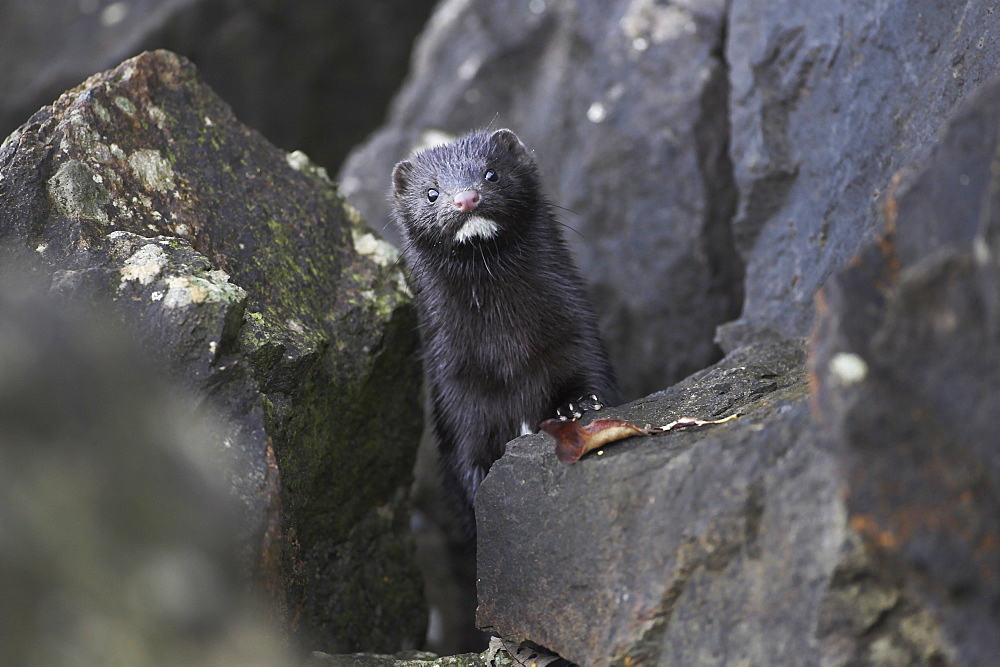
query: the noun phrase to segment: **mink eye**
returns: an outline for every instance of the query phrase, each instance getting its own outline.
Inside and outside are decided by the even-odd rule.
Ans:
[[[427,197],[428,201],[432,203],[436,201],[439,196],[439,192],[435,189],[432,188],[427,190]]]
[[[484,174],[484,179],[491,182],[495,182],[499,180],[498,174],[492,170],[486,170]]]

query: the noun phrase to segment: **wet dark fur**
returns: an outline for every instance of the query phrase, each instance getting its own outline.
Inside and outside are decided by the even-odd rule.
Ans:
[[[593,393],[607,406],[621,403],[620,392],[599,334],[595,316],[551,208],[541,192],[535,160],[510,130],[472,133],[451,144],[428,149],[396,165],[393,174],[393,214],[405,237],[405,255],[420,320],[426,373],[445,486],[457,504],[467,533],[474,534],[474,503],[477,487],[508,441],[519,435],[523,421],[534,431],[540,421],[556,416],[556,408]],[[481,203],[473,213],[495,222],[499,230],[490,238],[477,237],[458,243],[455,234],[470,214],[458,211],[452,203],[456,192],[471,188],[481,193]],[[440,192],[436,202],[427,201],[430,187]],[[484,179],[487,169],[498,175],[495,183]]]

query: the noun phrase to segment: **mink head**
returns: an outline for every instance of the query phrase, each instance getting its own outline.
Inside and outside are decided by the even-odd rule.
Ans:
[[[507,237],[515,236],[533,223],[541,206],[536,165],[528,150],[511,130],[501,129],[493,132],[474,132],[446,145],[431,147],[396,165],[392,173],[393,202],[396,219],[409,242],[447,248],[487,241],[493,245]]]

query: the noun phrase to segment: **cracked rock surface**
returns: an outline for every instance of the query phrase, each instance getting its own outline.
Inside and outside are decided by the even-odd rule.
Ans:
[[[997,72],[1000,44],[993,36],[1000,30],[1000,14],[990,4],[971,0],[947,3],[929,1],[851,2],[805,4],[793,1],[733,0],[728,17],[728,37],[725,55],[730,81],[731,153],[739,201],[732,225],[736,246],[746,262],[746,296],[740,318],[719,332],[724,349],[767,337],[806,336],[814,320],[813,295],[824,282],[880,233],[879,216],[893,174],[908,165],[932,144],[943,123],[962,100]]]
[[[802,346],[791,343],[750,347],[666,391],[601,415],[625,418],[640,425],[662,425],[680,417],[717,418],[740,412],[739,420],[703,430],[629,439],[569,466],[556,460],[550,438],[538,434],[516,439],[485,480],[478,497],[480,622],[507,636],[528,637],[578,664],[713,664],[714,660],[761,654],[777,665],[815,647],[807,629],[820,613],[825,578],[836,563],[845,533],[832,456],[804,437],[810,417]],[[772,604],[778,599],[795,600],[795,604]]]

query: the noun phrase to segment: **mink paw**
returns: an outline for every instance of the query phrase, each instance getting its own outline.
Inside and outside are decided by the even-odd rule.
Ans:
[[[601,410],[605,406],[596,394],[590,394],[579,397],[577,400],[569,402],[557,408],[556,415],[560,421],[577,420],[587,411]]]

